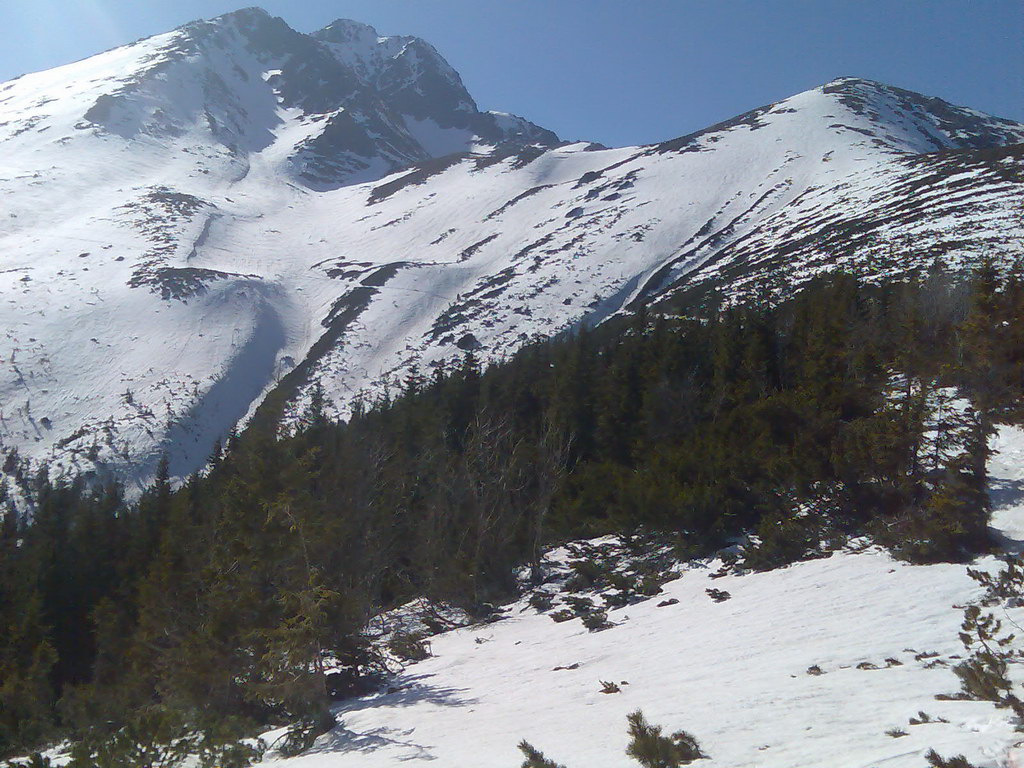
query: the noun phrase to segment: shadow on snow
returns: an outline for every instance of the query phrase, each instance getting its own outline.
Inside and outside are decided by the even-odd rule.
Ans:
[[[346,715],[368,709],[377,710],[408,707],[423,704],[446,707],[468,706],[477,703],[476,699],[464,696],[465,689],[439,687],[424,683],[433,675],[422,675],[402,678],[402,687],[395,692],[369,696],[343,703],[332,710],[339,722],[335,728],[318,739],[315,745],[302,754],[306,755],[345,752],[357,752],[368,753],[384,748],[398,748],[406,753],[396,760],[432,760],[436,759],[428,747],[407,739],[415,729],[400,729],[381,726],[363,733],[358,733],[347,728],[344,721]]]

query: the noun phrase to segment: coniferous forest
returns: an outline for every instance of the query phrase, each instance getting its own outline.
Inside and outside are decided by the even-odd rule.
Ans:
[[[245,765],[252,754],[237,738],[266,723],[295,722],[296,745],[320,731],[329,701],[325,657],[347,670],[351,687],[376,670],[361,630],[371,615],[420,595],[448,601],[478,613],[515,590],[514,569],[537,563],[543,547],[576,537],[640,530],[664,536],[684,558],[708,555],[748,535],[740,557],[745,568],[769,570],[865,535],[910,562],[961,561],[987,549],[986,441],[998,423],[1019,423],[1024,386],[1024,285],[1019,268],[1003,273],[984,263],[967,278],[937,270],[911,281],[874,285],[841,274],[816,279],[786,300],[646,314],[536,344],[485,370],[470,353],[455,367],[410,376],[385,399],[359,404],[350,421],[334,423],[324,393],[316,391],[297,432],[280,434],[281,396],[272,395],[249,426],[214,453],[208,471],[173,489],[166,470],[139,500],[128,504],[120,487],[25,470],[12,452],[5,462],[19,484],[2,492],[31,502],[4,505],[0,545],[0,756],[23,754],[64,737],[76,740],[73,767],[147,765],[174,749],[201,755],[211,765]]]

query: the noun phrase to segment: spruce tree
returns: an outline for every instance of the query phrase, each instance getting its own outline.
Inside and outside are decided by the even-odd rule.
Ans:
[[[39,591],[34,591],[17,604],[15,610],[0,614],[7,624],[3,628],[4,641],[0,647],[0,756],[37,747],[53,732],[55,695],[49,678],[58,660],[57,654],[48,638],[49,632],[43,620],[43,600]]]
[[[565,767],[545,757],[543,753],[538,750],[524,739],[519,743],[518,748],[523,754],[525,759],[520,768],[565,768]]]
[[[707,757],[701,750],[695,738],[683,731],[676,732],[669,736],[663,736],[661,727],[649,724],[642,712],[638,710],[627,716],[630,743],[627,748],[627,755],[635,759],[644,768],[679,768],[696,760]]]

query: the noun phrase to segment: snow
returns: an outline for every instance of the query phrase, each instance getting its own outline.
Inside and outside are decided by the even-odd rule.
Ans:
[[[470,130],[453,128],[443,128],[431,119],[420,120],[410,116],[406,116],[405,121],[407,130],[432,157],[441,157],[452,154],[466,151],[467,146],[473,146],[476,137]]]
[[[1000,428],[990,445],[993,452],[989,467],[990,481],[990,495],[993,505],[992,524],[994,528],[1007,538],[1008,548],[1024,552],[1024,515],[1020,515],[1020,504],[1024,494],[1024,434],[1019,428]]]
[[[910,566],[874,549],[844,552],[770,572],[712,578],[720,563],[692,563],[654,599],[608,612],[613,628],[589,633],[577,619],[559,624],[521,602],[507,607],[503,621],[460,629],[431,637],[432,657],[411,666],[389,683],[394,691],[352,700],[336,707],[338,726],[299,758],[283,759],[268,755],[265,764],[274,768],[333,768],[431,764],[496,768],[520,765],[516,744],[524,738],[559,763],[600,768],[626,765],[626,714],[640,707],[650,722],[694,734],[711,759],[698,763],[706,768],[792,768],[798,766],[921,768],[928,748],[947,757],[961,753],[981,768],[1011,765],[1011,749],[1020,739],[1006,713],[984,702],[937,700],[936,695],[957,693],[960,685],[950,668],[963,651],[957,638],[963,605],[980,593],[961,565]],[[1024,429],[1002,428],[991,468],[997,508],[995,522],[1006,532],[1024,526]],[[708,587],[728,591],[732,598],[716,604],[705,592]],[[618,682],[621,693],[600,694],[602,680]],[[923,711],[933,722],[910,724]],[[995,567],[994,558],[982,558],[981,567]],[[680,602],[659,607],[671,597]]]

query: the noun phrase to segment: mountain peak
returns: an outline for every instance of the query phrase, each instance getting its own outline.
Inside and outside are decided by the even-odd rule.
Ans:
[[[856,77],[840,77],[816,89],[824,94],[834,96],[852,115],[865,124],[861,129],[866,128],[875,133],[878,141],[906,145],[905,149],[918,152],[965,148],[978,149],[1020,142],[1024,127],[1015,122],[954,105],[942,99],[880,82]]]
[[[272,15],[261,7],[254,6],[239,9],[207,20],[197,20],[183,26],[184,30],[208,28],[220,29],[233,28],[243,32],[248,32],[265,27],[269,23],[275,23],[279,26],[287,26],[283,20]]]
[[[872,87],[885,86],[885,84],[880,82],[856,76],[839,76],[822,85],[821,88],[845,86],[847,87],[866,86]]]
[[[274,16],[262,8],[253,6],[241,9],[206,20],[198,20],[185,25],[179,29],[194,41],[218,41],[222,46],[228,43],[231,34],[236,33],[247,39],[251,48],[264,54],[283,56],[290,55],[306,36],[291,28],[282,18]]]
[[[262,18],[271,18],[271,14],[263,8],[256,6],[250,6],[223,14],[212,19],[213,22],[222,21],[227,21],[250,20]]]
[[[557,136],[526,121],[505,119],[480,111],[455,70],[429,43],[412,36],[381,36],[371,25],[340,18],[315,34],[302,34],[260,7],[247,7],[210,19],[191,22],[168,34],[140,41],[145,52],[102,81],[91,77],[84,85],[86,108],[67,103],[77,126],[130,141],[142,136],[168,144],[211,141],[238,160],[265,150],[277,141],[277,133],[285,123],[294,123],[295,142],[283,161],[299,182],[325,189],[380,176],[431,158],[501,146],[506,149],[537,143],[556,144]]]
[[[339,44],[368,41],[375,41],[381,37],[373,26],[350,19],[339,18],[313,34],[315,38],[328,42]]]

